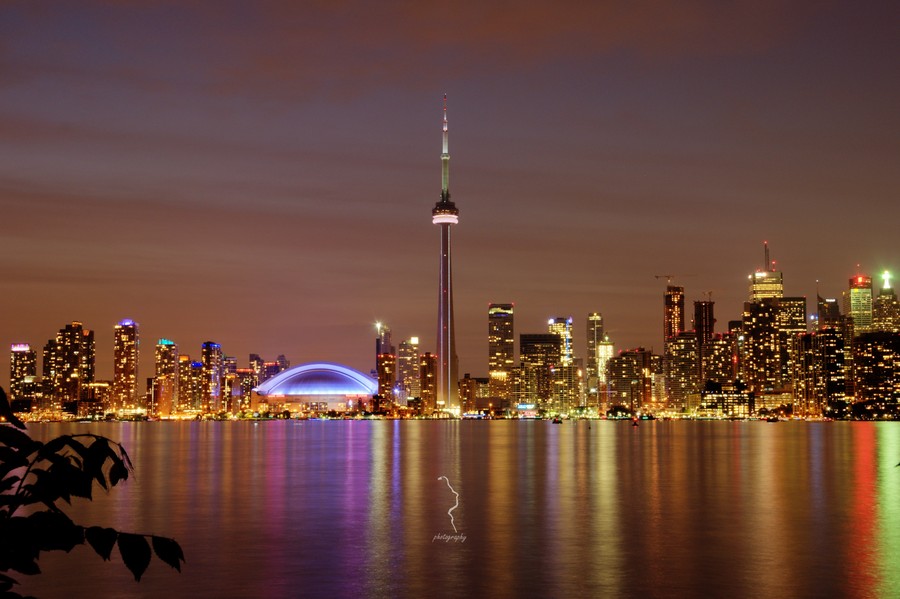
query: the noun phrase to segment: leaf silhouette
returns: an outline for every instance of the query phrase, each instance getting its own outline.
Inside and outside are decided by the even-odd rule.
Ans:
[[[120,553],[124,563],[134,576],[136,581],[139,581],[149,564],[152,555],[150,547],[144,536],[130,533],[119,533],[117,542]]]
[[[110,560],[113,546],[115,545],[118,537],[118,532],[114,529],[95,526],[85,529],[85,538],[97,554],[106,561]]]
[[[153,549],[159,558],[171,567],[180,572],[180,564],[185,561],[183,552],[179,544],[174,539],[163,537],[151,536]]]

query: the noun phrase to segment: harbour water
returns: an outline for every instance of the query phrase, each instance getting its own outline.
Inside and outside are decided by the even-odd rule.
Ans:
[[[62,433],[94,432],[122,442],[136,464],[134,476],[107,495],[98,490],[94,502],[76,500],[70,512],[77,523],[176,537],[187,557],[181,575],[154,560],[141,582],[136,584],[114,550],[113,563],[104,562],[85,546],[67,554],[44,554],[41,575],[20,578],[19,592],[40,597],[392,597],[900,597],[900,453],[900,424],[863,422],[645,422],[634,428],[627,422],[459,421],[273,421],[269,422],[173,422],[30,425],[29,433],[43,440]]]

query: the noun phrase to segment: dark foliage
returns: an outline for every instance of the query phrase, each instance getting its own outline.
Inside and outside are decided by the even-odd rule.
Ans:
[[[120,532],[114,529],[95,526],[85,527],[74,523],[60,507],[61,503],[71,504],[72,496],[91,500],[95,484],[106,491],[128,478],[133,469],[129,456],[120,444],[94,434],[63,435],[44,443],[32,439],[24,432],[25,426],[11,411],[5,392],[0,387],[0,419],[9,424],[0,424],[0,595],[7,597],[22,597],[11,590],[17,581],[6,573],[13,571],[27,575],[40,574],[38,562],[41,552],[62,550],[68,552],[77,545],[88,544],[103,560],[109,560],[116,545],[124,563],[138,582],[146,570],[154,552],[160,560],[179,571],[184,558],[181,546],[173,539],[151,535]]]

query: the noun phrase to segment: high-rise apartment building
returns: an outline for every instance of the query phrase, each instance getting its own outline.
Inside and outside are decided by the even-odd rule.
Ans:
[[[114,328],[114,354],[112,400],[117,409],[136,407],[137,399],[139,351],[139,339],[138,324],[132,320],[126,319],[119,322]]]
[[[668,371],[666,378],[666,392],[668,400],[668,407],[679,412],[685,411],[688,406],[688,400],[691,395],[696,395],[701,390],[700,379],[700,346],[698,342],[696,331],[682,331],[669,341],[667,348]]]
[[[666,291],[664,297],[664,342],[675,337],[680,332],[685,330],[685,310],[684,287],[671,285],[667,285]]]
[[[607,402],[610,407],[618,405],[627,407],[636,413],[651,407],[653,398],[654,362],[652,352],[642,347],[621,351],[609,361],[608,370],[609,380],[607,390]]]
[[[843,313],[853,319],[854,332],[856,336],[872,331],[873,317],[873,304],[872,281],[871,277],[863,275],[858,275],[849,279],[849,288],[843,295]]]
[[[10,375],[9,396],[10,402],[33,399],[36,388],[37,363],[36,352],[27,344],[13,344],[11,348],[10,363]]]
[[[742,354],[741,358],[742,378],[747,385],[749,391],[757,393],[770,392],[780,388],[782,380],[780,341],[778,326],[778,306],[775,298],[768,298],[753,302],[744,303],[742,334]]]
[[[573,317],[555,317],[548,320],[548,333],[555,334],[559,337],[560,351],[559,364],[565,366],[572,365],[574,360],[573,335]]]
[[[69,324],[59,331],[55,339],[50,339],[44,347],[42,368],[45,404],[41,407],[57,412],[66,404],[79,401],[83,385],[94,382],[95,360],[94,332],[83,327],[82,323],[77,321]]]
[[[180,403],[179,398],[179,357],[177,345],[171,340],[163,338],[158,340],[155,350],[155,373],[153,391],[153,403],[152,407],[155,414],[164,417],[168,417],[177,411]]]
[[[217,413],[223,410],[224,355],[221,346],[217,343],[207,341],[201,345],[201,361],[203,369],[202,374],[204,383],[202,403],[201,409],[205,412]]]
[[[189,355],[178,355],[178,385],[179,411],[199,412],[202,408],[207,387],[204,378],[204,366],[202,362],[192,360]]]
[[[878,402],[883,406],[890,405],[895,411],[900,401],[900,333],[872,332],[857,336],[854,341],[853,354],[856,401]]]

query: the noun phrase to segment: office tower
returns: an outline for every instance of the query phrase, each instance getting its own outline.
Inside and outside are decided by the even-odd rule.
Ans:
[[[37,373],[37,365],[36,352],[27,344],[13,344],[11,348],[10,361],[10,374],[9,397],[10,403],[19,400],[32,399],[35,391],[34,386]]]
[[[437,356],[427,352],[420,357],[419,361],[421,393],[420,397],[422,401],[423,410],[426,415],[433,413],[436,409],[437,403],[437,379],[438,361]]]
[[[607,369],[608,361],[613,358],[615,354],[614,347],[614,343],[610,340],[608,335],[605,334],[603,341],[597,343],[597,357],[598,379],[600,384],[603,385],[607,383]]]
[[[394,387],[396,380],[397,358],[392,354],[383,353],[377,356],[377,365],[378,395],[387,400],[393,400]]]
[[[177,345],[171,340],[163,338],[158,340],[155,350],[155,372],[153,394],[153,407],[156,414],[163,417],[167,417],[178,410],[179,402],[179,357]]]
[[[514,344],[514,304],[491,303],[488,309],[488,342],[489,346],[488,367],[488,372],[501,371],[507,371],[515,365]]]
[[[603,319],[601,313],[593,312],[587,315],[586,326],[586,347],[585,378],[586,382],[589,387],[596,386],[599,375],[599,369],[597,347],[598,343],[604,342],[604,334]]]
[[[432,211],[432,223],[440,226],[440,252],[437,351],[439,365],[437,373],[437,393],[436,402],[439,409],[455,409],[459,407],[458,388],[458,360],[456,354],[453,309],[451,245],[451,226],[458,223],[459,211],[450,199],[449,184],[449,166],[450,158],[448,144],[447,107],[445,94],[443,112],[442,141],[442,185],[441,196]]]
[[[849,279],[849,289],[843,295],[843,313],[853,319],[854,332],[856,336],[872,331],[873,304],[872,283],[871,277],[863,275],[858,275]]]
[[[872,332],[859,335],[854,339],[853,354],[856,401],[874,402],[879,405],[873,406],[876,412],[884,412],[886,407],[895,412],[900,399],[900,333],[884,332]]]
[[[699,383],[700,371],[700,362],[699,345],[696,331],[680,331],[675,337],[670,339],[667,348],[667,356],[668,370],[666,378],[666,393],[668,400],[668,407],[679,412],[685,411],[688,406],[689,397],[698,393],[702,389]]]
[[[278,366],[278,372],[284,372],[290,368],[290,362],[284,354],[280,354],[276,357],[275,361]],[[388,353],[393,353],[393,345],[390,348],[391,351]]]
[[[411,337],[410,339],[402,341],[399,345],[397,357],[397,377],[401,397],[399,399],[405,401],[411,398],[420,397],[421,391],[419,368],[419,341],[418,337]]]
[[[571,365],[574,359],[573,338],[572,332],[573,324],[573,317],[564,318],[558,317],[549,319],[548,324],[548,332],[558,335],[560,340],[560,364],[566,366]]]
[[[779,337],[779,359],[781,363],[781,387],[789,387],[794,369],[795,351],[794,337],[807,332],[806,297],[781,297],[773,300],[777,306],[776,321]]]
[[[833,327],[824,327],[812,333],[801,333],[794,338],[795,350],[793,393],[795,414],[808,417],[816,417],[834,413],[836,408],[845,401],[846,395],[844,339],[840,329]]]
[[[817,307],[816,324],[817,328],[821,328],[838,326],[841,319],[840,308],[836,299],[827,299],[817,295]]]
[[[783,277],[782,272],[774,270],[774,263],[770,261],[768,246],[766,242],[764,245],[765,261],[764,269],[758,271],[749,276],[750,284],[750,301],[755,302],[769,298],[778,298],[783,296]]]
[[[84,328],[81,322],[72,322],[59,331],[55,339],[49,340],[44,348],[42,366],[45,404],[44,408],[54,411],[60,410],[66,404],[80,400],[82,385],[94,382],[95,347],[93,331]]]
[[[208,341],[202,344],[201,351],[202,374],[203,378],[203,396],[201,409],[205,412],[219,413],[223,408],[222,396],[224,372],[224,357],[220,344]]]
[[[715,387],[724,387],[732,385],[737,377],[736,366],[737,362],[736,355],[736,341],[734,333],[729,332],[722,334],[715,334],[704,344],[701,359],[701,378],[698,383],[702,392],[709,382]]]
[[[749,391],[757,393],[771,392],[780,387],[781,378],[780,342],[777,321],[778,308],[774,297],[754,302],[745,302],[743,314],[742,335],[742,379],[748,387]]]
[[[684,288],[680,286],[667,285],[666,291],[664,297],[664,342],[674,337],[680,332],[685,330],[684,297]]]
[[[265,361],[258,354],[252,353],[249,356],[249,366],[251,370],[253,370],[256,380],[254,387],[260,385],[266,380],[266,376],[264,366]]]
[[[882,274],[883,284],[882,288],[873,303],[873,330],[884,332],[900,332],[900,303],[894,291],[890,286],[890,273],[886,271]]]
[[[654,363],[652,352],[642,347],[620,351],[618,355],[609,360],[608,373],[607,401],[609,406],[624,406],[630,409],[635,413],[641,412],[645,405],[649,408],[652,403]]]
[[[138,324],[128,318],[119,322],[114,328],[114,368],[112,392],[114,405],[120,408],[132,408],[136,406],[137,396],[139,349],[139,341]]]
[[[578,364],[579,359],[567,365],[550,365],[551,396],[551,406],[560,413],[566,413],[573,409],[583,405],[583,389],[584,385],[583,374],[583,367]]]
[[[395,354],[395,349],[392,342],[391,329],[385,324],[377,321],[375,325],[376,329],[375,351],[376,363],[376,370],[377,368],[377,357],[382,354]]]
[[[561,337],[553,332],[548,334],[520,334],[520,357],[525,382],[527,403],[534,403],[549,404],[552,395],[550,366],[561,365]]]

